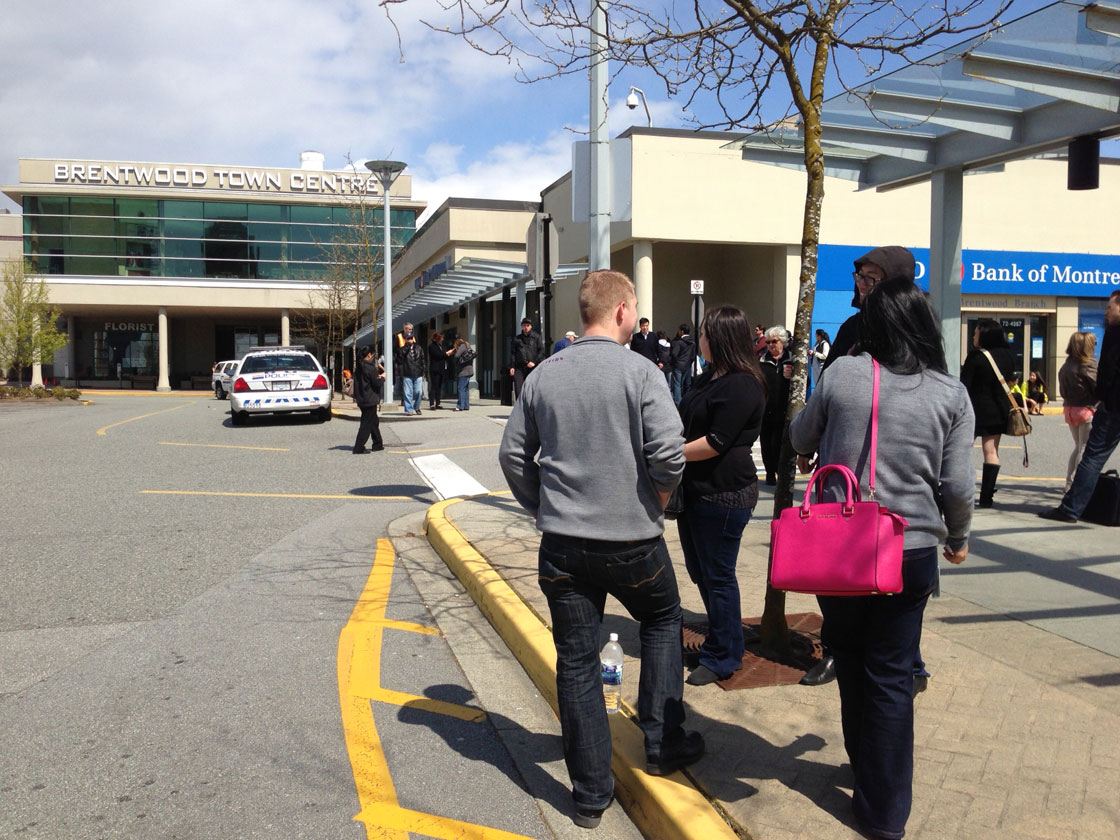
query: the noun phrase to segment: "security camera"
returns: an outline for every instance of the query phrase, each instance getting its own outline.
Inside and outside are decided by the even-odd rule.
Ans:
[[[639,104],[639,100],[637,95],[631,90],[625,101],[627,106],[631,111],[637,108]]]

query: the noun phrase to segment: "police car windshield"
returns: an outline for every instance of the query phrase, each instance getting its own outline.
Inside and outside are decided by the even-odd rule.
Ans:
[[[300,371],[317,372],[313,357],[308,354],[268,354],[270,355],[249,356],[243,361],[240,374],[280,371]]]

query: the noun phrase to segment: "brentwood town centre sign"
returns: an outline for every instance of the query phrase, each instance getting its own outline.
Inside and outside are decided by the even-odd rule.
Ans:
[[[246,192],[307,193],[325,195],[374,195],[380,191],[375,177],[341,172],[321,172],[301,170],[272,170],[249,168],[194,167],[154,164],[88,163],[53,163],[53,183],[133,187],[204,189]]]

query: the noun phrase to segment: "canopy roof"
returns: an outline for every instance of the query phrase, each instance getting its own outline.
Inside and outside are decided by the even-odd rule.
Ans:
[[[825,102],[822,112],[822,142],[828,175],[857,180],[861,187],[892,188],[928,179],[934,172],[950,168],[975,169],[1066,147],[1072,139],[1086,135],[1107,138],[1120,132],[1120,2],[1081,3],[1063,0],[912,65],[873,80]],[[752,134],[727,145],[742,150],[744,159],[804,169],[801,123],[764,134]]]

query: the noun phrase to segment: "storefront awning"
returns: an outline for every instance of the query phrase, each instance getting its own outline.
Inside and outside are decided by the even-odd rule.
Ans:
[[[537,288],[531,280],[528,266],[524,263],[468,258],[463,258],[451,269],[440,274],[428,284],[399,301],[393,301],[392,326],[394,333],[406,322],[419,323],[480,299],[493,300],[495,293],[523,281],[528,289]],[[375,325],[366,325],[359,332],[355,340],[360,344],[382,331],[384,318],[379,317]],[[560,265],[553,279],[569,277],[587,270],[585,263]],[[354,339],[348,339],[343,342],[348,347]]]
[[[822,112],[822,138],[827,174],[859,181],[860,187],[893,188],[929,179],[934,173],[955,168],[976,169],[1064,148],[1077,137],[1108,138],[1120,133],[1120,3],[1059,2],[907,67],[873,80],[825,102]],[[803,169],[802,128],[799,124],[745,137],[727,145],[742,150],[744,159]]]

